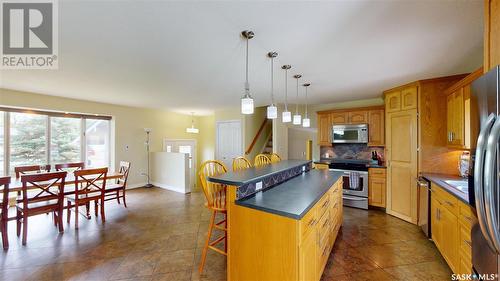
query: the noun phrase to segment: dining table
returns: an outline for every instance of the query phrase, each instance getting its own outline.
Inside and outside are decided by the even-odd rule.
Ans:
[[[70,172],[68,172],[65,178],[65,182],[64,195],[66,196],[71,195],[75,193],[75,182],[76,182],[74,174]],[[19,196],[22,190],[23,186],[21,178],[16,178],[15,176],[11,176],[11,182],[9,185],[9,193],[17,193],[17,196]],[[124,174],[117,172],[108,172],[106,177],[106,181],[111,180],[115,180],[123,177]],[[93,177],[90,175],[84,177],[89,180],[93,180],[100,175],[96,175]],[[40,189],[37,187],[32,185],[28,185],[27,188],[29,190]],[[16,216],[9,217],[8,216],[8,220],[15,220]],[[97,181],[101,181],[104,179],[97,179]],[[3,191],[3,186],[0,190]],[[58,185],[55,183],[54,187]],[[49,182],[46,183],[49,184]]]

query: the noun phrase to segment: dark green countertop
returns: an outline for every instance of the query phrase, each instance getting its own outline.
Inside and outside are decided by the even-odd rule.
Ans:
[[[258,168],[253,167],[251,168],[235,172],[230,172],[220,175],[213,177],[208,177],[208,181],[218,183],[229,185],[237,186],[241,186],[250,183],[262,180],[264,178],[281,172],[286,170],[311,163],[311,161],[307,160],[282,160],[282,161],[268,165]]]
[[[330,188],[344,173],[325,170],[311,170],[311,171],[300,175],[264,191],[259,192],[254,195],[235,202],[236,205],[242,206],[287,217],[294,219],[301,219]]]

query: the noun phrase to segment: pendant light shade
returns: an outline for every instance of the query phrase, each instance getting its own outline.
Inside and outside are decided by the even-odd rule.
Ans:
[[[305,87],[306,100],[305,98],[305,115],[302,124],[303,127],[310,127],[310,120],[308,116],[308,88],[310,85],[310,83],[306,83],[302,85]]]
[[[282,122],[284,123],[288,123],[292,121],[292,116],[290,111],[283,111],[282,114]]]
[[[195,128],[194,123],[194,112],[191,112],[192,118],[191,127],[186,128],[186,132],[188,133],[192,133],[197,134],[199,133],[199,129],[197,128]]]
[[[246,76],[245,89],[245,93],[241,99],[241,113],[244,114],[253,114],[254,112],[254,101],[250,93],[250,89],[248,79],[248,45],[249,39],[253,38],[254,37],[254,33],[252,31],[246,30],[241,33],[242,35],[246,40],[246,70],[245,68]]]
[[[287,92],[288,78],[288,71],[291,67],[291,65],[283,65],[282,68],[283,69],[285,70],[285,107],[283,112],[282,113],[282,122],[284,123],[288,123],[292,121],[292,115],[290,111],[288,109]]]
[[[293,124],[296,125],[301,125],[301,116],[300,114],[296,114],[294,115],[293,116]]]
[[[298,91],[299,80],[302,76],[299,74],[295,75],[294,74],[294,78],[296,79],[296,89],[297,93],[296,98],[296,110],[294,115],[293,116],[293,124],[296,125],[301,125],[301,115],[300,115],[298,110],[299,102],[299,89]]]
[[[277,108],[274,103],[274,58],[277,57],[278,53],[276,52],[269,52],[267,56],[271,58],[271,103],[267,108],[267,118],[270,119],[275,119],[278,117],[278,113]]]

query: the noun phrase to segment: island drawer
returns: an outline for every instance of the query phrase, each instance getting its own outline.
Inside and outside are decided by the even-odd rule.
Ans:
[[[319,216],[317,216],[321,218],[330,208],[332,202],[331,201],[330,194],[327,192],[319,201],[316,206],[318,206],[318,210]]]
[[[318,222],[316,213],[317,214],[316,205],[307,212],[306,214],[299,222],[300,235],[301,239],[302,239],[308,235],[314,228]]]

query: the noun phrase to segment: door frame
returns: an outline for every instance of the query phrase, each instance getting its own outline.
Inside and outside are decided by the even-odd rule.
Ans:
[[[164,138],[162,142],[162,151],[166,153],[166,145],[165,145],[167,141],[176,142],[193,142],[192,164],[193,166],[193,176],[192,180],[190,174],[190,181],[193,181],[192,183],[190,182],[190,183],[192,190],[196,189],[197,179],[197,151],[197,140],[195,139],[178,139]]]
[[[218,135],[219,129],[219,125],[225,123],[239,123],[240,127],[240,144],[241,150],[240,155],[244,156],[244,150],[245,152],[244,144],[244,140],[245,136],[244,135],[244,131],[242,126],[243,124],[242,120],[238,119],[235,119],[231,120],[224,120],[216,121],[215,128],[215,139],[216,137],[215,144],[215,159],[217,160],[221,159],[219,157],[219,151],[218,147],[219,141],[219,133]]]

